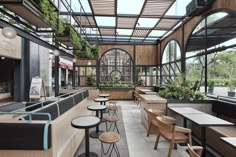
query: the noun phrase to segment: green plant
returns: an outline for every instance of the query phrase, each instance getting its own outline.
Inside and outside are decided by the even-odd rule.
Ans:
[[[93,77],[89,76],[87,78],[87,85],[90,86],[94,86],[96,83],[96,81]]]
[[[92,47],[91,45],[91,52],[92,56],[97,57],[99,56],[99,48],[98,47],[93,45]]]
[[[235,82],[231,80],[228,85],[229,89],[230,93],[231,92],[235,91],[235,87],[236,83]]]
[[[167,99],[171,99],[186,100],[200,100],[205,99],[205,98],[204,94],[197,92],[191,89],[190,84],[184,79],[184,75],[180,75],[179,79],[178,77],[176,81],[177,82],[173,82],[169,81],[169,85],[168,83],[165,88],[159,91],[159,95]]]
[[[32,1],[34,5],[38,6],[38,7],[42,13],[43,18],[49,21],[52,25],[56,27],[57,25],[58,15],[58,11],[57,13],[55,6],[54,8],[53,3],[48,0],[30,0]]]
[[[63,20],[59,18],[58,19],[58,26],[57,30],[58,34],[62,34],[65,30],[66,22]]]

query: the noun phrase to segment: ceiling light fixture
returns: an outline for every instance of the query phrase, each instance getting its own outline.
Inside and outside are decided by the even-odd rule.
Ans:
[[[76,63],[77,62],[77,58],[73,58],[73,63]]]
[[[55,49],[53,52],[54,57],[55,56],[59,56],[60,54],[59,50]]]
[[[14,28],[10,27],[4,27],[2,30],[2,32],[3,36],[9,39],[13,39],[16,38],[17,34]]]

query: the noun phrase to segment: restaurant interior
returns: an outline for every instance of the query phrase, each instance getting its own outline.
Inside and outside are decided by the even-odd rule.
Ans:
[[[64,0],[0,0],[0,140],[0,157],[173,157],[236,157],[236,97],[235,93],[236,85],[236,0]]]

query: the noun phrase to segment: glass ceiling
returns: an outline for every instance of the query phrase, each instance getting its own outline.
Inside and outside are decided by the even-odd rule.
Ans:
[[[111,41],[120,42],[138,42],[144,43],[146,42],[155,44],[162,38],[173,31],[180,22],[182,22],[185,17],[185,6],[192,0],[154,0],[156,1],[150,0],[72,0],[71,3],[72,12],[71,14],[77,23],[77,27],[82,27],[81,29],[86,30],[80,32],[83,36],[88,38],[92,42],[98,41],[103,42],[107,42],[110,38]],[[65,11],[65,7],[61,7],[60,11],[61,15],[68,15],[69,11]],[[70,4],[69,0],[66,1]],[[67,0],[60,0],[65,1]]]

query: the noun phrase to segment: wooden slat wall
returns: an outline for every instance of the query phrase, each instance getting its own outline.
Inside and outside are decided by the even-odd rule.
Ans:
[[[79,65],[88,65],[89,61],[91,64],[92,65],[96,65],[96,60],[78,60],[77,63]]]
[[[159,62],[157,62],[158,58],[157,51],[157,45],[136,45],[136,64],[139,65],[155,65]],[[99,48],[100,52],[100,56],[99,58],[106,52],[111,49],[118,48],[123,50],[130,54],[133,60],[134,58],[134,45],[100,45]],[[93,64],[90,65],[96,65],[96,60],[80,60],[77,63],[77,64],[82,65],[88,65],[88,63],[89,61]]]
[[[99,45],[100,54],[102,54],[100,56],[106,52],[111,49],[118,48],[124,50],[130,54],[133,59],[134,55],[134,46],[132,45]]]
[[[157,46],[155,45],[137,45],[136,48],[136,64],[139,65],[157,65]]]

